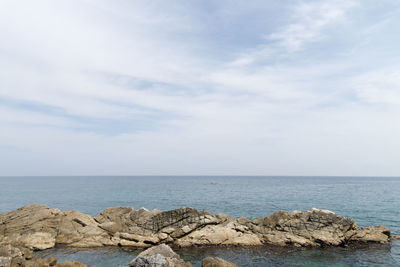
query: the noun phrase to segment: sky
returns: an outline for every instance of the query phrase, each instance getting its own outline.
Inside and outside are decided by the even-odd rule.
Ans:
[[[0,175],[259,175],[400,176],[400,0],[317,0],[263,0],[245,1],[225,0],[189,1],[67,0],[61,1],[0,0]]]

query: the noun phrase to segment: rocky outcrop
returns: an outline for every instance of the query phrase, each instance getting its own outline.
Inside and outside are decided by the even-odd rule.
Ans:
[[[44,259],[37,259],[32,257],[32,252],[24,247],[20,248],[9,245],[0,246],[0,267],[48,267],[52,266],[59,267],[85,267],[84,263],[76,262],[67,262],[57,263],[57,258],[53,257],[48,258]]]
[[[383,243],[387,243],[390,236],[390,232],[389,229],[382,225],[378,226],[373,226],[365,227],[360,229],[352,236],[350,240],[352,241],[359,242],[370,242]]]
[[[313,209],[307,212],[287,212],[283,211],[277,212],[263,219],[256,219],[247,224],[252,231],[260,234],[264,243],[275,244],[283,246],[289,245],[300,246],[320,246],[322,245],[337,246],[344,244],[349,241],[352,236],[357,233],[358,228],[356,223],[351,219],[339,216],[332,212],[324,210]]]
[[[208,257],[204,259],[203,259],[202,263],[202,267],[237,267],[239,266],[233,263],[222,259],[217,257]]]
[[[143,208],[135,211],[133,207],[120,207],[108,208],[95,217],[90,216],[76,211],[62,211],[34,204],[13,211],[0,214],[0,245],[10,244],[16,247],[32,250],[41,250],[53,247],[57,244],[62,244],[75,247],[124,246],[141,247],[145,248],[164,243],[182,247],[201,245],[257,245],[270,244],[284,246],[339,246],[354,242],[365,242],[388,243],[390,239],[390,231],[384,226],[359,228],[353,220],[326,210],[312,209],[306,212],[292,212],[280,211],[264,218],[258,218],[251,220],[244,218],[231,218],[224,214],[213,214],[187,207],[164,212],[157,210],[149,211]]]
[[[129,267],[193,267],[189,262],[186,262],[180,258],[180,256],[173,251],[168,245],[162,244],[161,245],[155,246],[146,250],[141,253],[134,259],[129,263]]]

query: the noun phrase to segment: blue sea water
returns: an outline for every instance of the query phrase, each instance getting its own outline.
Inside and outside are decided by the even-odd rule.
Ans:
[[[160,176],[130,176],[126,177],[116,176],[93,176],[89,177],[0,177],[0,212],[9,211],[31,203],[38,203],[61,209],[73,209],[96,216],[105,208],[115,206],[131,206],[137,208],[168,210],[188,206],[209,211],[213,213],[226,213],[233,217],[245,217],[249,218],[264,217],[280,210],[298,210],[305,211],[314,207],[331,210],[338,214],[352,218],[361,226],[385,224],[394,234],[400,234],[400,178],[390,177],[284,177],[192,176],[188,177]],[[208,255],[216,255],[235,262],[241,266],[400,266],[400,241],[394,240],[391,246],[373,246],[356,250],[343,248],[328,249],[218,248],[183,250],[178,251],[185,259],[189,259],[195,266],[200,266],[200,259]],[[124,266],[139,252],[134,250],[110,249],[104,250],[80,250],[57,248],[40,253],[45,256],[56,255],[61,260],[77,259],[89,264],[99,266]]]

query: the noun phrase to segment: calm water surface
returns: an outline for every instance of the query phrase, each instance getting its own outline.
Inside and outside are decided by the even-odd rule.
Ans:
[[[360,226],[385,224],[394,233],[400,234],[400,178],[375,177],[165,177],[102,177],[0,177],[0,212],[12,210],[31,203],[39,203],[62,209],[74,209],[92,215],[96,215],[105,208],[113,206],[132,206],[136,208],[144,207],[152,209],[168,210],[188,206],[216,213],[222,212],[234,217],[264,217],[278,210],[308,210],[313,207],[331,210],[339,214],[353,218]],[[347,249],[307,249],[303,250],[245,249],[228,249],[184,250],[178,251],[185,259],[189,259],[195,266],[199,266],[199,260],[208,255],[216,255],[233,261],[242,266],[400,266],[400,244],[396,240],[391,247],[379,246],[355,250]],[[78,259],[86,263],[98,266],[124,266],[136,255],[137,251],[130,251],[110,249],[106,250],[77,250],[56,249],[43,252],[47,255],[53,254],[62,259]]]

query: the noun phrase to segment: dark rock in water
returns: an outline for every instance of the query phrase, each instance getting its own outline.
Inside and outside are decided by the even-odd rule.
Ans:
[[[257,245],[270,244],[284,246],[340,246],[352,242],[369,243],[367,242],[384,243],[390,243],[390,232],[385,226],[367,227],[360,229],[353,220],[336,214],[330,211],[314,209],[306,212],[292,212],[280,211],[264,218],[257,218],[251,221],[245,218],[231,218],[224,214],[215,214],[186,207],[164,212],[157,210],[149,211],[143,208],[135,211],[133,207],[120,207],[108,208],[94,218],[88,215],[75,211],[61,211],[57,209],[51,209],[45,206],[33,204],[10,212],[0,213],[0,246],[9,244],[22,249],[41,250],[53,247],[57,244],[64,244],[68,246],[75,247],[128,246],[145,248],[164,243],[184,247],[203,245]],[[2,256],[2,261],[7,261],[6,256]]]
[[[222,259],[217,257],[208,257],[204,259],[203,259],[202,263],[202,267],[237,267],[239,266],[233,263]]]
[[[162,244],[148,249],[139,254],[136,258],[132,260],[129,264],[130,267],[187,267],[191,267],[191,264],[182,260],[179,255],[174,252],[168,245]]]

